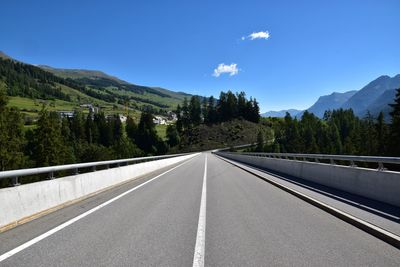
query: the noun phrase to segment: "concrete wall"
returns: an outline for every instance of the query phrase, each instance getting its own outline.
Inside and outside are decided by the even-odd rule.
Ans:
[[[0,189],[0,230],[14,226],[24,220],[29,220],[29,218],[48,210],[95,193],[110,187],[139,177],[157,170],[185,160],[193,157],[199,154],[192,154],[183,156],[147,162],[116,168],[81,174],[50,180],[27,184],[15,187]]]
[[[264,169],[271,170],[301,178],[310,181],[358,195],[383,202],[397,206],[400,206],[400,175],[398,172],[386,171],[378,171],[378,170],[344,166],[291,160],[260,157],[232,154],[221,153],[220,155],[229,159],[249,164]]]

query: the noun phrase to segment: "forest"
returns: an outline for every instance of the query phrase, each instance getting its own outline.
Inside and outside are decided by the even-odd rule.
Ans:
[[[386,123],[382,111],[376,119],[369,113],[361,119],[354,115],[352,109],[346,110],[341,109],[330,111],[326,111],[322,120],[318,118],[313,114],[306,111],[300,119],[292,118],[288,112],[283,119],[273,118],[269,118],[263,119],[262,123],[273,129],[268,135],[258,133],[258,143],[263,145],[258,145],[256,151],[272,152],[337,154],[358,155],[393,156],[400,156],[400,89],[398,89],[393,104],[391,104],[392,110],[390,123]]]
[[[85,114],[77,109],[72,117],[61,117],[57,112],[49,112],[44,105],[33,128],[24,124],[24,118],[18,109],[7,107],[8,98],[5,86],[0,85],[0,171],[15,169],[46,166],[113,159],[166,154],[170,152],[191,151],[186,147],[182,147],[181,140],[186,140],[185,146],[191,146],[187,136],[195,134],[198,125],[220,125],[229,121],[248,121],[265,129],[258,134],[254,151],[304,153],[392,156],[400,156],[400,89],[397,90],[396,98],[392,105],[391,122],[386,124],[382,112],[376,119],[369,114],[361,119],[354,115],[352,110],[335,110],[326,112],[323,119],[319,119],[311,113],[305,112],[300,119],[292,118],[288,113],[285,118],[260,118],[258,102],[254,98],[247,99],[245,93],[221,92],[218,100],[213,97],[203,98],[193,95],[189,100],[185,98],[182,104],[177,106],[177,120],[175,124],[168,125],[166,131],[166,139],[162,140],[157,134],[151,112],[141,112],[140,120],[136,122],[132,117],[128,117],[126,123],[121,122],[119,115],[106,116],[103,112]]]

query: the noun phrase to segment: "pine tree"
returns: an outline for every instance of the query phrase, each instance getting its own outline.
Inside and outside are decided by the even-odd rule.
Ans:
[[[137,133],[135,137],[136,143],[140,149],[141,149],[146,153],[152,154],[156,154],[158,152],[157,149],[157,145],[158,147],[160,141],[156,131],[155,126],[153,122],[153,115],[147,112],[143,112],[141,115],[140,121],[138,127]]]
[[[189,113],[189,125],[199,125],[201,122],[201,107],[200,98],[197,96],[192,96],[190,100],[190,103],[188,107]]]
[[[213,96],[211,96],[210,98],[209,96],[207,108],[208,110],[207,112],[208,116],[206,121],[204,122],[211,124],[216,123],[218,121],[218,117],[215,104],[215,100]]]
[[[205,124],[208,120],[208,102],[206,97],[203,97],[202,102],[202,106],[201,110],[203,118],[203,122],[205,122]]]
[[[19,168],[23,166],[25,161],[24,157],[23,148],[24,143],[23,126],[23,121],[20,112],[14,109],[9,109],[6,107],[7,101],[4,95],[0,88],[0,171],[15,169]]]
[[[178,145],[180,142],[180,137],[178,132],[176,126],[172,125],[168,125],[166,131],[167,141],[170,147],[174,147]]]
[[[387,144],[388,129],[387,125],[386,125],[384,120],[384,116],[383,112],[380,112],[378,116],[376,125],[377,141],[377,155],[381,155],[381,156],[385,155],[387,151],[387,147],[386,142]]]
[[[400,88],[396,90],[396,95],[394,101],[395,103],[389,105],[392,107],[392,111],[390,113],[391,117],[390,136],[390,151],[391,155],[396,156],[400,156],[400,104]]]
[[[128,117],[126,123],[126,128],[125,128],[127,135],[127,136],[133,143],[137,142],[135,140],[135,137],[137,133],[137,126],[133,118],[129,116]]]
[[[189,105],[186,97],[185,97],[183,102],[181,116],[182,126],[183,130],[186,130],[190,125]]]
[[[55,113],[49,113],[44,107],[39,115],[38,123],[37,124],[37,128],[35,131],[35,147],[34,149],[35,153],[36,165],[37,167],[59,165],[64,163],[66,158],[67,150],[65,146],[65,143],[61,134],[61,122],[58,115]]]

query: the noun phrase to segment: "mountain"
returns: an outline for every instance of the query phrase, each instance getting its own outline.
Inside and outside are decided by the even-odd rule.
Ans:
[[[269,111],[260,115],[263,117],[285,117],[287,111],[292,117],[293,117],[297,115],[298,113],[302,112],[301,110],[293,109],[288,109],[290,110],[271,111]]]
[[[169,110],[174,110],[179,103],[180,105],[185,97],[190,98],[192,95],[180,92],[175,92],[164,88],[135,85],[100,71],[75,69],[59,69],[43,65],[36,66],[24,63],[14,59],[0,51],[0,83],[6,85],[8,95],[10,100],[9,105],[20,109],[25,115],[35,117],[43,104],[47,104],[49,110],[66,111],[71,111],[85,104],[91,104],[99,107],[105,112],[109,114],[118,113],[122,114],[130,110],[135,114],[134,110],[149,110],[154,113],[163,113]]]
[[[386,99],[390,94],[381,99],[379,99],[385,92],[385,91],[400,88],[400,74],[393,77],[390,77],[386,75],[380,77],[371,82],[361,89],[340,107],[346,109],[351,108],[358,117],[364,117],[371,104],[375,110],[383,110],[387,108],[386,106],[394,100]],[[375,106],[380,102],[381,107]],[[372,113],[373,116],[377,114]],[[378,99],[380,100],[375,103]],[[385,99],[388,101],[383,101]]]
[[[107,74],[101,71],[94,70],[76,69],[72,69],[54,68],[50,66],[44,65],[39,65],[37,66],[41,68],[52,73],[57,76],[64,78],[78,79],[83,78],[97,79],[102,78],[113,80],[120,83],[126,83],[127,85],[127,82],[121,80],[116,77]]]
[[[0,51],[0,58],[5,59],[11,59],[9,60],[13,59],[10,57],[2,51]]]
[[[116,77],[112,76],[101,71],[94,70],[74,69],[68,69],[54,68],[49,66],[43,65],[39,65],[38,67],[50,72],[57,76],[68,79],[72,79],[77,82],[81,83],[88,86],[99,87],[111,88],[130,92],[135,93],[135,100],[143,99],[145,102],[155,97],[151,95],[155,95],[164,98],[171,98],[175,100],[167,101],[159,101],[162,102],[167,102],[167,104],[171,104],[171,102],[174,102],[174,107],[178,104],[182,102],[185,97],[191,97],[191,95],[186,93],[179,92],[175,92],[164,88],[156,87],[143,86],[129,83]]]
[[[311,107],[306,110],[321,118],[323,117],[325,111],[342,108],[345,109],[352,109],[357,117],[364,118],[368,110],[376,118],[381,110],[384,114],[386,120],[390,119],[389,113],[391,110],[389,104],[393,103],[395,96],[395,89],[400,88],[400,74],[399,74],[393,77],[385,75],[379,77],[365,86],[361,89],[340,93],[335,92],[329,95],[321,96]],[[287,110],[281,111],[272,111],[262,114],[263,117],[283,117]],[[303,115],[304,111],[298,111],[296,115],[290,114],[299,118]]]
[[[351,98],[351,97],[358,91],[355,90],[342,93],[335,92],[329,95],[321,96],[311,107],[306,110],[311,113],[312,113],[317,116],[317,117],[322,118],[326,110],[331,110],[340,108],[343,104]],[[305,111],[302,112],[297,114],[297,117],[300,118],[304,112]]]
[[[383,112],[385,116],[385,120],[388,121],[390,120],[390,116],[389,113],[390,113],[392,109],[392,108],[388,105],[394,103],[394,101],[396,93],[396,89],[390,89],[388,90],[387,90],[382,94],[367,107],[364,115],[364,117],[367,112],[367,110],[373,115],[376,117],[381,111]]]

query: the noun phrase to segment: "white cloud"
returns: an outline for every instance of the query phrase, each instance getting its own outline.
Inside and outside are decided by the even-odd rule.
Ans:
[[[237,64],[233,63],[229,65],[227,65],[223,63],[220,63],[216,69],[214,69],[213,77],[218,77],[222,74],[225,73],[229,73],[230,76],[233,76],[238,74],[239,70],[237,67]]]
[[[254,32],[250,34],[247,36],[245,36],[241,37],[241,40],[249,39],[251,40],[260,39],[264,39],[266,40],[270,38],[270,33],[267,31],[261,31],[259,32]]]

